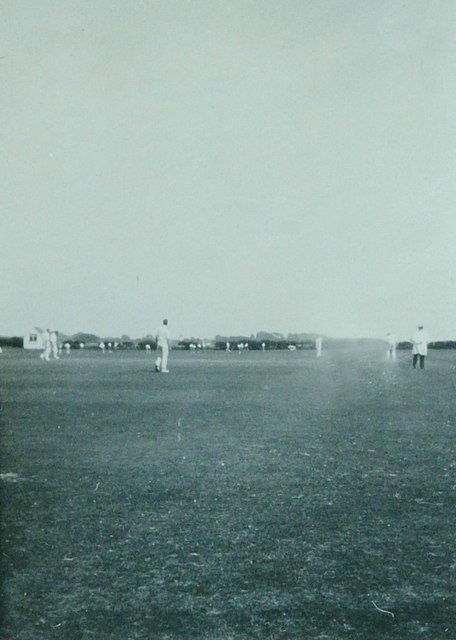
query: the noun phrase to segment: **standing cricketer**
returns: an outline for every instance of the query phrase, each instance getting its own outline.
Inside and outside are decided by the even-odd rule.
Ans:
[[[170,336],[168,326],[168,319],[164,319],[161,327],[157,330],[156,337],[157,348],[160,350],[160,354],[157,358],[155,362],[155,368],[157,372],[168,373],[169,371],[167,367],[168,365],[169,344]]]

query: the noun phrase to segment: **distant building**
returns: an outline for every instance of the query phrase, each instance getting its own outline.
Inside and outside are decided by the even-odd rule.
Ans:
[[[23,349],[31,349],[42,350],[43,348],[42,334],[40,330],[34,328],[24,336],[23,341]]]

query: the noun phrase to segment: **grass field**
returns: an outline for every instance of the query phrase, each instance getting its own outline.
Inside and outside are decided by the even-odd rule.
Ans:
[[[314,352],[171,353],[169,375],[153,373],[153,356],[137,352],[113,353],[78,352],[44,364],[35,353],[7,349],[0,357],[2,413],[1,466],[2,528],[1,539],[2,611],[1,640],[212,640],[347,639],[456,640],[456,564],[455,351],[430,352],[426,370],[411,370],[409,352],[399,352],[397,362],[386,362],[382,349],[337,347],[316,358]]]

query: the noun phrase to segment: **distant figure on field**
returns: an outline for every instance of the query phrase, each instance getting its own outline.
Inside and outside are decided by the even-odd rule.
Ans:
[[[111,353],[112,353],[112,343],[110,342],[108,342],[108,352]]]
[[[386,334],[387,348],[386,354],[388,360],[395,360],[396,358],[396,345],[397,343],[395,338],[392,334],[388,333]]]
[[[43,331],[41,335],[42,345],[43,350],[41,354],[40,353],[40,358],[43,360],[49,361],[50,359],[50,353],[51,349],[50,340],[50,334],[49,329],[47,329]]]
[[[228,340],[226,343],[226,351],[229,352],[231,351],[230,347],[230,343]]]
[[[58,350],[58,331],[54,330],[50,333],[49,338],[50,350],[52,355],[55,359],[59,359]]]
[[[320,357],[322,352],[322,338],[321,336],[317,336],[315,340],[315,344],[316,352],[317,357]]]
[[[238,353],[241,354],[243,352],[244,348],[244,343],[242,342],[241,341],[238,345]]]
[[[70,353],[71,346],[69,342],[66,342],[64,345],[65,352],[68,356]]]
[[[151,346],[148,342],[145,346],[146,353],[149,354],[151,353]]]
[[[266,346],[265,342],[262,342],[261,347],[263,352],[265,351],[266,347]]]
[[[156,339],[157,347],[160,351],[160,354],[157,358],[155,362],[155,368],[157,372],[169,373],[169,371],[167,367],[168,363],[169,345],[169,340],[170,338],[168,326],[168,319],[164,319],[161,327],[157,330]]]
[[[420,368],[424,370],[425,364],[425,358],[427,354],[428,344],[430,341],[429,337],[427,333],[424,329],[424,326],[420,325],[415,333],[411,339],[413,347],[412,352],[413,355],[412,359],[413,367],[415,370],[419,357],[420,364]]]
[[[105,344],[102,340],[99,344],[99,347],[102,353],[104,354],[105,352]]]

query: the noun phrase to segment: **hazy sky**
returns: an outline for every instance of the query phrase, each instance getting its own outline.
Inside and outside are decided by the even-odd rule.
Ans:
[[[154,331],[163,317],[169,317],[171,333],[209,337],[219,333],[251,333],[260,330],[288,332],[313,331],[336,336],[384,336],[388,330],[406,338],[423,322],[433,338],[456,338],[456,4],[454,0],[39,0],[3,0],[0,6],[1,167],[1,300],[0,335],[19,335],[37,324],[70,333],[82,330],[107,335],[127,333],[135,337]]]

